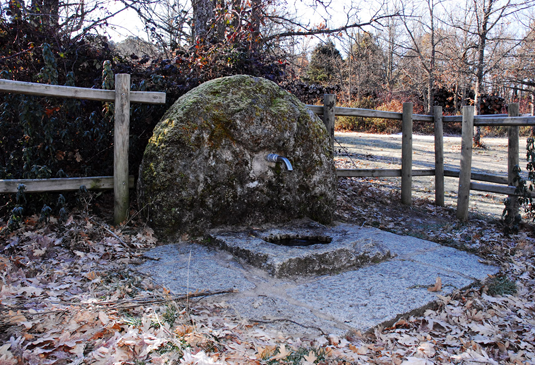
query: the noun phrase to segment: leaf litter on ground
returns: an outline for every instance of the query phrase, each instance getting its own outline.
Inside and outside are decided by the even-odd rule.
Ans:
[[[431,201],[416,198],[412,208],[400,205],[399,191],[386,180],[347,178],[339,180],[337,219],[380,228],[399,234],[408,234],[477,253],[482,261],[500,265],[501,273],[476,286],[442,297],[440,277],[429,290],[437,292],[438,304],[420,315],[402,318],[390,327],[377,327],[366,333],[352,331],[342,338],[332,335],[314,338],[292,337],[271,330],[262,323],[250,322],[238,317],[229,317],[224,303],[207,303],[201,298],[215,294],[209,292],[172,294],[165,288],[154,284],[151,279],[135,270],[135,265],[145,261],[144,252],[159,244],[152,230],[140,222],[122,227],[109,227],[103,218],[74,214],[63,224],[52,218],[49,224],[39,223],[38,217],[29,217],[20,229],[10,233],[1,220],[0,265],[2,276],[0,284],[0,364],[348,364],[535,364],[535,282],[533,225],[524,225],[519,235],[503,236],[499,222],[475,218],[464,224],[456,223],[454,209],[434,206]],[[404,225],[409,219],[420,224]],[[510,291],[499,294],[502,287]]]

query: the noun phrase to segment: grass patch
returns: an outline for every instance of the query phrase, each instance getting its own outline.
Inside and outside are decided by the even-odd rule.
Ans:
[[[513,295],[517,293],[517,287],[515,282],[510,280],[507,276],[497,276],[493,277],[487,285],[488,289],[487,293],[492,296]]]

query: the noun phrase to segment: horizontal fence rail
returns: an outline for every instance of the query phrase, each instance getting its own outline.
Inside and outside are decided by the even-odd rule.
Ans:
[[[25,184],[25,192],[31,193],[65,191],[76,191],[83,185],[88,189],[115,189],[115,222],[119,223],[126,218],[128,206],[128,188],[134,187],[134,177],[128,175],[128,136],[130,103],[165,104],[167,95],[162,92],[152,92],[130,91],[130,75],[118,74],[115,81],[116,90],[91,89],[67,86],[41,84],[0,79],[0,92],[9,92],[29,95],[80,99],[109,102],[115,102],[114,177],[88,177],[40,180],[36,179],[0,180],[0,193],[16,193],[20,184]],[[435,122],[435,131],[442,131],[442,122],[465,122],[462,116],[442,116],[442,109],[435,109],[434,115],[424,115],[412,114],[412,103],[404,103],[404,113],[335,106],[336,96],[325,94],[324,105],[306,105],[314,114],[322,115],[328,128],[334,129],[334,116],[342,116],[387,119],[403,121],[402,169],[336,169],[337,177],[402,177],[402,195],[404,204],[411,204],[411,180],[413,176],[436,176],[438,171],[446,177],[455,177],[462,181],[465,191],[468,180],[469,189],[510,195],[514,195],[515,187],[507,185],[511,178],[470,172],[471,164],[468,164],[468,171],[447,170],[443,168],[443,159],[436,157],[435,164],[441,165],[434,169],[412,169],[412,121]],[[535,126],[535,117],[511,113],[507,115],[492,115],[470,116],[469,126],[508,126],[513,129],[522,126]],[[467,202],[463,202],[466,214],[459,215],[459,201],[458,203],[458,217],[467,216]],[[468,151],[464,151],[461,161],[469,155],[471,160],[471,147]],[[441,144],[435,153],[442,148],[441,138],[435,137],[435,143]],[[494,185],[469,181],[477,180],[501,185]],[[467,146],[468,139],[463,134],[463,146]]]
[[[525,115],[517,117],[510,117],[506,114],[496,114],[492,115],[482,115],[474,116],[474,126],[528,126],[535,125],[535,116],[529,116]],[[402,120],[402,113],[357,108],[335,107],[335,116],[343,116],[372,118],[398,120]],[[427,115],[413,114],[413,120],[415,121],[434,122],[434,117],[431,115]],[[443,116],[443,122],[453,123],[454,122],[462,122],[462,116]],[[306,105],[308,109],[309,109],[316,114],[323,115],[323,106],[313,105]]]
[[[9,92],[28,95],[56,97],[81,99],[97,101],[111,102],[115,102],[115,90],[94,89],[68,86],[52,85],[8,80],[0,79],[0,92]],[[153,104],[164,104],[166,101],[166,93],[161,92],[130,91],[130,102]]]
[[[480,115],[474,116],[474,126],[522,126],[535,125],[535,116],[529,116],[525,115],[517,117],[510,117],[506,114],[501,114],[497,115]],[[451,123],[454,122],[462,122],[462,116],[443,116],[443,121]]]
[[[470,182],[470,189],[473,190],[487,192],[502,194],[512,196],[522,196],[522,193],[516,193],[516,186],[506,186],[487,184],[474,182]],[[527,193],[531,195],[531,191]]]
[[[403,204],[411,205],[411,180],[413,176],[435,176],[435,197],[437,205],[444,205],[444,177],[453,177],[459,179],[459,187],[457,203],[457,217],[465,221],[468,217],[469,190],[483,191],[514,196],[519,194],[515,193],[516,187],[512,185],[511,171],[514,165],[518,163],[518,138],[517,127],[522,126],[535,126],[535,116],[527,115],[519,115],[517,104],[509,104],[509,114],[481,115],[474,115],[472,106],[463,108],[463,116],[442,116],[442,107],[435,107],[432,115],[420,115],[412,114],[412,105],[404,105],[404,113],[381,111],[356,108],[332,107],[323,106],[307,105],[308,109],[326,119],[324,114],[328,112],[329,120],[336,116],[342,116],[403,120],[402,133],[402,169],[336,169],[337,177],[402,177],[401,191]],[[509,142],[508,153],[508,177],[471,172],[472,139],[471,134],[473,126],[503,126],[508,127]],[[418,121],[433,122],[435,130],[435,169],[422,169],[412,170],[412,121]],[[463,130],[461,156],[461,170],[444,169],[443,156],[443,143],[442,126],[444,122],[448,123],[457,122],[463,122]],[[486,183],[474,182],[470,180],[483,181]],[[334,123],[324,121],[326,125]]]
[[[402,177],[402,169],[336,169],[336,173],[338,177]],[[435,176],[435,169],[419,169],[417,170],[412,170],[412,176]]]
[[[355,108],[339,107],[335,107],[335,116],[342,116],[362,117],[373,118],[385,119],[398,120],[402,120],[402,113],[394,112],[373,110],[367,109]],[[418,121],[422,121],[433,122],[434,118],[430,115],[423,115],[413,114],[413,120]],[[310,105],[306,105],[308,109],[309,109],[316,114],[323,115],[324,106]]]
[[[0,180],[0,193],[17,193],[19,185],[23,184],[25,186],[24,193],[30,193],[56,192],[73,191],[77,191],[81,186],[85,186],[87,189],[98,190],[111,190],[114,188],[113,183],[113,176],[98,176],[96,177],[59,178],[43,179],[22,179]],[[130,175],[128,181],[130,189],[134,187],[134,176]]]
[[[471,180],[475,180],[489,182],[499,184],[508,185],[508,181],[507,177],[486,174],[480,173],[476,173],[472,172],[471,175]],[[461,175],[459,170],[446,170],[445,168],[444,172],[444,176],[449,177],[453,177],[457,178]]]
[[[20,184],[24,184],[27,193],[70,191],[78,190],[83,184],[88,189],[114,189],[114,221],[117,225],[127,219],[129,208],[129,189],[134,187],[134,178],[128,174],[128,152],[129,140],[130,108],[131,102],[150,104],[165,104],[167,95],[163,92],[131,91],[130,74],[115,74],[115,90],[107,90],[24,82],[0,79],[0,92],[5,92],[29,95],[90,100],[115,103],[114,114],[114,177],[91,177],[38,180],[27,179],[13,180],[0,180],[0,193],[16,193]]]
[[[339,177],[401,177],[401,169],[336,169],[336,175]],[[471,179],[473,180],[489,182],[497,184],[508,185],[508,181],[507,177],[478,173],[471,173]],[[412,169],[412,176],[435,176],[435,169]],[[460,174],[460,170],[454,170],[444,169],[444,176],[458,178]]]

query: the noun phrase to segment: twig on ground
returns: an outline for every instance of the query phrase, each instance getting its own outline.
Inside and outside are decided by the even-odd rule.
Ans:
[[[132,246],[123,241],[121,238],[108,228],[104,225],[94,220],[90,219],[92,222],[98,225],[109,233],[120,242],[123,246],[128,248],[132,248]]]
[[[263,323],[267,324],[277,322],[289,322],[296,325],[306,328],[318,330],[322,335],[327,335],[321,328],[314,326],[308,326],[286,318],[274,318],[276,319],[266,320],[251,319],[248,321],[253,322]]]

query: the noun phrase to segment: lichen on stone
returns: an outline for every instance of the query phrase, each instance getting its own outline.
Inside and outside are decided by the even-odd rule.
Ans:
[[[242,225],[285,222],[297,218],[307,217],[322,223],[331,223],[335,204],[335,176],[332,146],[323,122],[295,97],[269,80],[241,75],[210,80],[184,95],[165,113],[156,127],[145,151],[138,182],[138,200],[152,226],[159,232],[172,235],[185,233],[202,234],[205,230],[222,225]],[[295,171],[285,171],[283,164],[266,162],[265,157],[271,152],[289,158]]]

